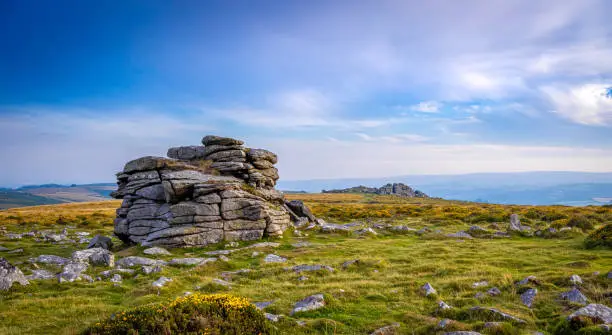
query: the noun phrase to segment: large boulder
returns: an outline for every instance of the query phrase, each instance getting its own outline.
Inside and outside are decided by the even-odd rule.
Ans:
[[[252,149],[243,147],[243,141],[230,138],[210,135],[203,138],[201,146],[189,146],[170,148],[168,154],[169,158],[147,156],[130,161],[125,166],[123,171],[117,174],[118,190],[111,195],[123,200],[114,223],[114,232],[123,242],[173,247],[203,246],[224,241],[256,240],[266,236],[279,236],[293,223],[304,218],[313,223],[316,219],[303,203],[294,201],[287,204],[282,193],[274,189],[279,172],[274,166],[278,159],[274,153],[263,149]],[[90,247],[108,247],[99,237],[93,239]]]

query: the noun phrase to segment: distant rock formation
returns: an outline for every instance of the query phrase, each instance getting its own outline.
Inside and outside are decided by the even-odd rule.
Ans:
[[[139,243],[143,245],[184,246],[202,246],[223,241],[254,240],[267,236],[279,236],[293,221],[313,221],[313,217],[303,217],[303,213],[294,213],[286,204],[283,193],[273,189],[279,176],[275,165],[278,156],[266,150],[246,148],[240,140],[216,136],[207,136],[202,139],[203,146],[189,146],[170,148],[167,154],[169,158],[147,156],[128,162],[121,173],[117,173],[118,189],[110,195],[124,201],[117,211],[114,227],[115,234],[125,242]]]
[[[353,187],[344,189],[330,190],[323,190],[322,193],[364,193],[368,194],[391,195],[395,195],[401,197],[412,198],[416,197],[423,198],[428,198],[428,195],[418,190],[414,190],[410,187],[402,183],[389,183],[379,188],[362,186]]]

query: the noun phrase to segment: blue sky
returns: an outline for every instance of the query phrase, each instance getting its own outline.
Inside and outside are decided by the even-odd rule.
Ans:
[[[110,181],[126,160],[145,155],[163,155],[169,146],[197,144],[202,136],[210,133],[244,138],[250,146],[268,148],[280,154],[279,170],[282,179],[373,177],[414,174],[526,171],[541,170],[612,171],[612,23],[609,19],[612,3],[606,0],[516,1],[237,1],[1,1],[0,5],[0,142],[0,186],[47,182],[76,183]]]

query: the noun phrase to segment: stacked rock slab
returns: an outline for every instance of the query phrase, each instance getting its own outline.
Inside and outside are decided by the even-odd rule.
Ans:
[[[202,246],[223,241],[255,240],[263,237],[280,235],[291,224],[290,211],[285,204],[283,193],[273,189],[279,176],[276,168],[277,156],[267,150],[246,148],[240,140],[215,136],[207,136],[202,139],[203,146],[187,146],[168,149],[168,158],[147,156],[128,162],[121,173],[117,173],[118,189],[112,196],[124,200],[115,220],[115,234],[124,241],[145,245],[184,246]]]

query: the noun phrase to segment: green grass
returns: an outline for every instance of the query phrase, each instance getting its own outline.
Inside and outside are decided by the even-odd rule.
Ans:
[[[149,303],[167,301],[188,292],[227,293],[245,297],[254,302],[275,300],[265,311],[288,316],[275,325],[282,334],[367,334],[378,328],[394,322],[400,322],[399,334],[436,334],[435,326],[444,316],[456,319],[455,329],[474,329],[486,334],[497,334],[482,328],[485,317],[468,312],[469,308],[477,305],[494,307],[527,321],[527,325],[519,326],[505,323],[500,334],[528,334],[530,330],[551,331],[558,320],[577,308],[557,301],[558,294],[570,288],[568,277],[573,274],[579,274],[585,283],[582,291],[593,302],[610,304],[604,294],[612,290],[612,281],[604,277],[612,268],[612,250],[603,248],[588,250],[583,247],[584,234],[578,231],[559,239],[515,237],[508,239],[475,239],[466,241],[427,235],[385,233],[372,237],[361,237],[350,234],[328,234],[305,231],[310,236],[298,238],[288,231],[282,239],[280,248],[259,250],[262,255],[252,258],[253,248],[231,254],[229,263],[218,262],[198,267],[165,267],[162,273],[136,276],[123,275],[123,283],[117,287],[107,280],[93,283],[80,282],[59,284],[55,280],[37,281],[26,287],[17,286],[0,296],[0,334],[74,334],[115,312]],[[0,255],[15,264],[41,254],[70,255],[77,247],[34,242],[30,239],[7,240],[0,236],[0,245],[10,248],[23,248],[25,253]],[[453,222],[434,220],[428,215],[399,215],[386,218],[375,218],[371,220],[407,225],[418,229],[426,226],[449,233],[466,229],[471,224],[462,219]],[[520,303],[519,295],[522,291],[513,282],[534,274],[541,282],[535,305],[531,310]],[[326,195],[319,203],[310,198],[309,202],[318,216],[334,207],[340,211],[363,205],[362,199],[332,198]],[[289,317],[294,302],[316,293],[324,293],[327,304],[326,308]],[[440,213],[465,215],[463,208],[479,208],[479,205],[436,202],[431,207]],[[337,271],[297,274],[284,268],[299,264],[321,264],[333,266]],[[231,290],[211,283],[221,272],[249,268],[251,273],[234,276]],[[224,246],[172,250],[173,256],[157,257],[164,259],[176,257],[206,257],[203,252]],[[111,232],[112,228],[108,223],[78,225],[77,231]],[[116,256],[141,255],[144,248],[136,246],[126,247],[117,243]],[[493,285],[499,287],[503,294],[479,301],[473,297],[478,292],[484,292]],[[274,253],[289,259],[287,264],[264,264],[262,260],[267,253]],[[516,207],[520,212],[535,209],[550,215],[574,210],[562,207],[557,211],[548,207]],[[439,292],[436,298],[422,296],[419,288],[428,281]],[[151,287],[151,283],[162,275],[174,279],[159,291]],[[436,311],[438,299],[454,307],[453,311],[443,315]],[[9,231],[28,230],[34,226],[25,219],[25,223],[8,225]],[[361,262],[343,270],[342,262],[358,258]],[[488,280],[490,287],[474,289],[471,283]],[[311,242],[312,246],[295,248],[290,244],[305,240]],[[579,208],[580,215],[598,212],[599,208]],[[25,263],[17,266],[29,274],[29,265]],[[104,268],[89,269],[88,273],[95,275]],[[498,206],[490,210],[512,211],[506,207]],[[402,204],[415,210],[421,204]],[[305,320],[305,326],[297,326],[295,320]],[[388,205],[386,198],[373,205]],[[296,279],[305,274],[309,279],[303,282]],[[444,211],[447,207],[457,208],[452,211]],[[335,222],[331,216],[325,216],[331,222]],[[59,230],[64,226],[54,225]],[[370,197],[367,201],[378,201]]]

